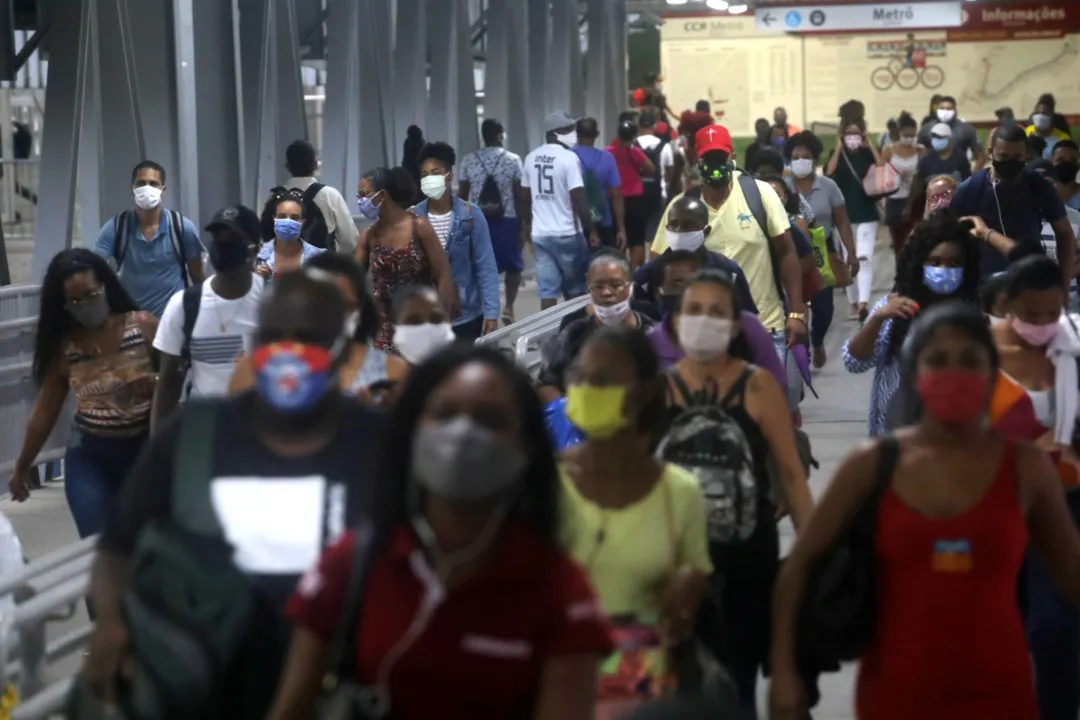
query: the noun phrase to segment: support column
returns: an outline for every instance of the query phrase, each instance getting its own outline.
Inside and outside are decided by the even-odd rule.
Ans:
[[[501,121],[507,133],[507,148],[523,156],[543,139],[530,135],[527,119],[531,86],[527,63],[527,28],[526,7],[518,0],[491,0],[488,11],[488,47],[485,84],[485,116],[495,117]],[[505,68],[505,75],[502,69],[492,77],[494,68]],[[494,114],[487,111],[490,106]]]
[[[506,61],[509,50],[510,39],[507,33],[503,31],[506,17],[509,11],[505,0],[489,0],[486,16],[487,29],[485,35],[486,48],[484,70],[484,119],[496,119],[506,126],[509,105],[508,98],[509,70]],[[508,140],[515,140],[508,136]]]
[[[355,191],[361,170],[359,144],[360,127],[359,60],[359,40],[360,8],[357,0],[328,0],[327,78],[323,125],[324,143],[321,174],[323,181],[338,188],[347,197]]]
[[[260,111],[264,119],[257,188],[257,197],[259,205],[272,187],[282,184],[289,176],[285,168],[285,152],[290,142],[307,138],[307,125],[304,104],[300,60],[299,37],[293,0],[271,0],[270,22],[263,26],[269,37],[263,45],[270,49],[260,73],[265,90]]]
[[[99,116],[100,100],[97,92],[100,76],[96,63],[95,34],[91,26],[83,89],[83,108],[79,125],[77,172],[77,194],[80,213],[79,218],[80,236],[73,238],[72,245],[92,247],[105,218],[100,205],[100,187],[102,159],[100,155],[100,127]]]
[[[628,21],[626,0],[615,0],[606,5],[605,27],[610,36],[610,52],[608,56],[610,76],[607,85],[609,92],[607,100],[610,104],[608,111],[614,121],[620,113],[628,108],[627,61],[627,43]]]
[[[466,0],[444,0],[428,10],[431,66],[431,82],[427,124],[425,130],[426,138],[444,140],[454,146],[460,158],[477,147],[475,91],[472,67]]]
[[[456,100],[458,123],[455,146],[459,158],[474,151],[480,146],[479,139],[478,111],[476,99],[476,81],[474,68],[471,27],[469,16],[468,0],[457,0],[458,6],[454,31],[455,43],[454,68],[457,76],[456,89]]]
[[[588,46],[585,61],[586,87],[585,109],[586,114],[596,119],[602,136],[606,136],[614,130],[618,112],[618,105],[611,103],[615,92],[612,55],[618,51],[615,40],[615,34],[610,25],[614,20],[611,0],[587,0],[588,38]]]
[[[529,98],[529,104],[526,109],[527,120],[530,138],[542,138],[542,123],[544,115],[554,108],[551,104],[548,67],[550,36],[549,30],[550,20],[550,0],[528,0],[527,14],[528,40],[528,64],[531,87]]]
[[[430,3],[426,0],[397,0],[396,11],[394,61],[394,101],[396,112],[394,147],[402,148],[409,125],[423,126],[427,121],[428,94],[427,83],[427,51],[428,23],[421,20],[428,17],[427,12],[429,5],[433,10],[438,0]]]
[[[580,34],[578,23],[577,0],[552,0],[551,15],[551,45],[548,57],[550,104],[551,109],[566,109],[572,117],[581,117],[584,113],[584,83],[582,75],[582,64]]]
[[[269,80],[263,69],[269,64],[273,51],[271,26],[273,17],[271,4],[264,0],[237,0],[238,17],[235,38],[239,48],[241,87],[241,116],[244,130],[240,149],[242,154],[241,199],[259,212],[264,195],[260,183],[260,168],[263,163],[261,150],[264,138],[266,95],[273,90],[268,88]]]
[[[393,85],[394,81],[393,50],[394,25],[390,2],[383,0],[369,0],[369,22],[366,27],[368,34],[364,44],[373,53],[376,60],[374,78],[378,95],[378,102],[373,109],[378,109],[378,113],[373,115],[372,120],[379,129],[377,134],[381,139],[382,152],[377,154],[376,164],[396,165],[400,163],[401,145],[396,144],[396,120]]]

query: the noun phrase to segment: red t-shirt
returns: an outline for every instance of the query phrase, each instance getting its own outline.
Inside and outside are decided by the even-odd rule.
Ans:
[[[624,197],[638,196],[644,193],[644,188],[641,176],[641,169],[648,158],[642,150],[635,146],[626,147],[616,142],[609,145],[606,149],[615,159],[621,182],[621,192]]]
[[[594,655],[602,659],[613,651],[609,624],[582,570],[558,548],[540,538],[523,522],[510,522],[498,542],[498,549],[484,568],[447,592],[427,563],[408,525],[397,529],[387,550],[375,558],[367,578],[356,642],[358,680],[365,685],[375,684],[380,667],[417,621],[425,626],[411,645],[397,647],[391,668],[383,668],[391,700],[391,719],[400,720],[458,719],[530,717],[544,661],[561,656]],[[288,617],[330,643],[341,612],[356,538],[351,531],[325,552],[316,569],[307,573],[285,609]]]

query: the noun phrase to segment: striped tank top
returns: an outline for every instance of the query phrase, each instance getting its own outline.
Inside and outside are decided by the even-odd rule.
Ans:
[[[92,435],[115,437],[134,437],[149,431],[151,406],[157,377],[151,366],[151,357],[147,341],[136,319],[136,313],[131,312],[126,315],[123,336],[118,352],[114,355],[87,354],[69,341],[65,349],[65,354],[69,367],[69,386],[76,399],[75,428]]]

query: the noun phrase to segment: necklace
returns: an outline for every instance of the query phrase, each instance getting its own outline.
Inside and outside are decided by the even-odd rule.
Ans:
[[[230,318],[223,318],[220,312],[219,303],[223,300],[215,294],[213,304],[215,315],[219,322],[219,332],[224,335],[227,331],[227,325],[236,319],[242,309],[238,306],[237,308]]]

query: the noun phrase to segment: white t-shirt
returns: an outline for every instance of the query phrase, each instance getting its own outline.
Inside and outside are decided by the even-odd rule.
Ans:
[[[453,215],[452,212],[441,214],[431,213],[429,210],[428,217],[429,223],[431,224],[444,250],[446,249]]]
[[[674,155],[671,142],[666,142],[660,152],[659,161],[659,168],[662,179],[666,176],[666,168],[674,166]],[[661,138],[653,134],[638,135],[637,141],[638,145],[644,150],[651,150],[661,143]],[[662,198],[666,200],[667,196],[666,182],[662,181],[660,182]]]
[[[570,191],[584,187],[579,159],[576,154],[560,144],[551,143],[540,146],[527,156],[524,163],[521,186],[530,189],[532,200],[532,237],[570,236],[581,232],[570,198]]]
[[[1042,226],[1041,237],[1043,247],[1047,255],[1056,261],[1057,255],[1056,237],[1052,226],[1045,221]],[[1077,239],[1077,256],[1080,257],[1080,212],[1066,205],[1066,216],[1073,229],[1074,235]],[[1070,308],[1075,307],[1080,303],[1080,290],[1077,279],[1073,278],[1070,283],[1069,294]]]
[[[200,308],[193,330],[190,344],[192,396],[225,396],[237,357],[242,353],[250,351],[251,338],[258,326],[258,310],[264,287],[264,279],[255,275],[250,291],[240,299],[225,300],[213,292],[209,278],[203,283]],[[183,329],[184,325],[183,290],[171,296],[162,317],[152,346],[162,352],[177,356],[181,356],[184,340]]]

